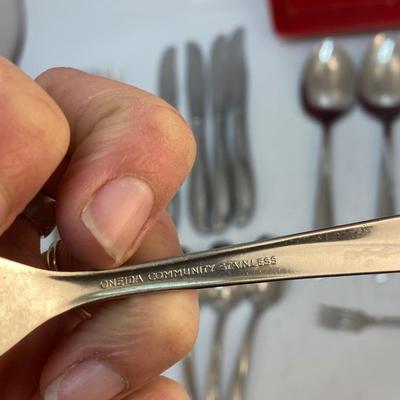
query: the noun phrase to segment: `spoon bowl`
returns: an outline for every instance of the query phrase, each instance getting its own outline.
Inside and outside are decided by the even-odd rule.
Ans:
[[[377,34],[370,45],[365,56],[362,69],[360,73],[359,88],[359,93],[361,101],[366,109],[377,117],[384,120],[392,120],[400,111],[400,43],[398,38],[391,37],[384,33]]]
[[[303,72],[302,89],[303,104],[307,112],[316,119],[325,123],[329,123],[345,113],[351,108],[354,103],[356,91],[355,78],[354,70],[350,59],[346,52],[338,46],[330,39],[326,39],[317,47],[312,51],[305,64]]]

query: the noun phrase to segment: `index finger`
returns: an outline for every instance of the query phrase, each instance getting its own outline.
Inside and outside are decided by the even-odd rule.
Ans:
[[[48,71],[40,76],[37,81],[61,107],[71,127],[70,162],[60,182],[57,197],[57,221],[62,238],[74,257],[92,266],[103,267],[121,264],[133,254],[146,232],[155,222],[159,214],[173,196],[189,172],[194,160],[195,144],[190,129],[175,110],[159,98],[134,87],[72,69],[59,68]]]

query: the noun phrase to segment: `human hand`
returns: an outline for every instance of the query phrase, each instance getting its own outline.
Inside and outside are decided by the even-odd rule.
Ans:
[[[45,268],[37,227],[21,213],[40,190],[57,199],[56,220],[62,240],[56,259],[59,269],[113,268],[126,262],[137,263],[179,254],[180,248],[175,229],[164,209],[190,170],[194,159],[194,141],[188,127],[172,107],[156,97],[133,87],[71,69],[54,69],[46,72],[33,81],[7,60],[0,58],[0,255],[27,264]],[[84,321],[74,310],[47,322],[0,358],[0,398],[6,400],[31,400],[186,399],[187,395],[179,385],[158,375],[189,352],[197,332],[198,314],[197,295],[193,292],[172,292],[160,294],[142,295],[90,306],[91,318]]]

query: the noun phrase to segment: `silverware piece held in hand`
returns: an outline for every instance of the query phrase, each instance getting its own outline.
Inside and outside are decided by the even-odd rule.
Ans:
[[[0,257],[0,332],[5,333],[0,336],[0,355],[4,353],[33,330],[51,318],[69,310],[90,303],[135,294],[170,290],[202,288],[290,279],[378,273],[400,272],[400,217],[392,217],[363,222],[264,241],[237,245],[136,265],[105,271],[73,272],[60,272],[43,270],[5,259]]]
[[[392,130],[393,121],[400,114],[400,48],[399,37],[393,38],[383,33],[377,34],[369,47],[364,59],[360,75],[359,90],[361,101],[367,110],[370,113],[381,120],[383,124],[384,138],[382,145],[381,164],[379,184],[378,212],[377,216],[388,216],[396,213],[393,185],[393,171]]]
[[[163,53],[160,65],[159,76],[159,91],[160,97],[176,108],[178,103],[178,88],[176,58],[176,47],[170,46]],[[167,210],[176,225],[179,223],[180,213],[180,194],[178,191],[169,204]]]
[[[211,227],[214,232],[220,232],[224,230],[230,221],[233,214],[234,206],[234,195],[235,191],[233,184],[232,168],[227,135],[227,111],[228,89],[227,85],[228,81],[227,70],[229,68],[228,61],[228,43],[226,37],[219,35],[213,43],[211,59],[211,67],[213,122],[213,135],[214,143],[213,148],[214,154],[212,168],[212,196],[211,219]]]
[[[393,327],[400,328],[400,317],[372,315],[360,310],[334,306],[322,305],[319,310],[318,318],[318,322],[323,326],[330,329],[357,332],[369,327]]]
[[[189,106],[189,120],[197,142],[197,155],[195,163],[190,176],[189,185],[189,210],[193,225],[199,232],[206,232],[210,230],[211,186],[209,167],[207,156],[207,147],[205,127],[206,107],[206,82],[204,62],[200,47],[196,43],[190,42],[187,46],[187,73],[186,71]]]
[[[248,223],[254,212],[256,199],[255,181],[252,163],[252,157],[249,140],[248,132],[247,109],[247,87],[248,73],[246,63],[244,40],[245,40],[245,32],[243,28],[239,28],[233,34],[229,42],[229,68],[227,72],[229,77],[228,85],[229,95],[229,111],[232,117],[232,122],[231,127],[233,131],[231,136],[232,142],[232,151],[231,156],[235,198],[234,203],[235,208],[234,211],[233,219],[238,225],[242,226]]]
[[[334,225],[334,217],[331,173],[332,169],[332,151],[331,147],[332,135],[331,129],[334,122],[351,108],[355,100],[355,76],[350,58],[343,49],[338,46],[330,39],[325,39],[322,44],[311,53],[306,62],[303,73],[302,88],[303,105],[308,113],[323,125],[323,144],[319,159],[317,192],[315,222],[315,228],[322,228]]]
[[[247,398],[247,384],[248,376],[250,371],[253,346],[256,330],[261,317],[267,309],[275,305],[283,297],[285,284],[284,282],[263,282],[252,285],[247,285],[245,288],[247,297],[251,302],[253,306],[253,311],[249,322],[246,328],[245,334],[242,342],[231,379],[229,389],[229,400],[243,400]]]

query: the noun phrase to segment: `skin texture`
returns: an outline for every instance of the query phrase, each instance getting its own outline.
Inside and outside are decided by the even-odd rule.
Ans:
[[[44,191],[57,199],[56,221],[62,240],[57,259],[60,269],[110,269],[125,263],[136,263],[180,254],[180,247],[174,226],[164,209],[189,172],[194,160],[195,148],[193,137],[185,122],[173,108],[155,96],[133,87],[72,69],[60,68],[47,71],[33,81],[8,61],[0,58],[0,194],[0,255],[21,262],[45,267],[39,248],[39,237],[36,227],[20,214],[37,192]],[[89,310],[94,316],[89,320],[83,320],[73,311],[49,321],[0,358],[0,398],[6,400],[39,400],[49,396],[48,387],[67,375],[73,378],[76,392],[59,391],[57,400],[81,399],[89,400],[99,384],[105,385],[106,379],[86,387],[86,393],[80,391],[77,380],[93,379],[110,370],[110,387],[100,387],[104,399],[188,399],[185,391],[177,384],[158,375],[181,358],[191,349],[197,334],[198,322],[197,295],[193,292],[173,292],[164,294],[143,295],[91,306]],[[125,203],[117,213],[113,213],[97,201],[99,193],[108,193],[106,198],[118,203],[109,191],[118,186],[125,189]],[[124,182],[136,182],[128,191]],[[135,207],[126,201],[131,193]],[[85,210],[90,210],[89,217],[85,219]]]

